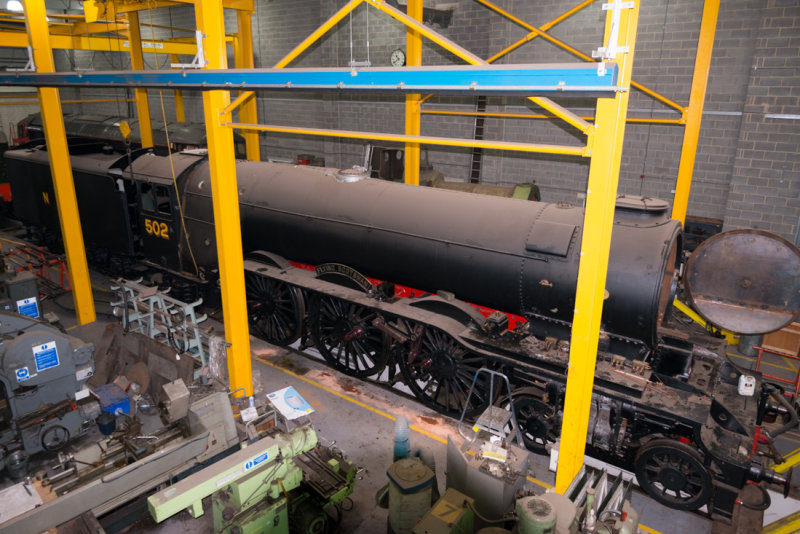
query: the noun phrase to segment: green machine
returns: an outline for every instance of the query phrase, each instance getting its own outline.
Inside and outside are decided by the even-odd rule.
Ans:
[[[211,495],[214,526],[214,532],[228,534],[254,534],[263,533],[288,534],[291,523],[293,532],[304,534],[327,532],[331,519],[325,509],[342,503],[352,492],[356,468],[337,451],[319,445],[314,430],[308,425],[286,433],[276,431],[220,461],[149,497],[148,510],[158,523],[187,508],[194,518],[203,514],[202,499]]]

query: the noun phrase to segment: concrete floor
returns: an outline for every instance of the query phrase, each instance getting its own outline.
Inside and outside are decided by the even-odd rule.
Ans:
[[[308,418],[324,444],[335,443],[360,469],[352,498],[353,508],[343,514],[340,532],[367,533],[384,532],[389,513],[375,505],[375,493],[388,482],[386,472],[392,461],[394,426],[393,416],[405,415],[412,426],[411,450],[422,449],[430,452],[436,457],[438,482],[441,490],[445,490],[445,445],[448,435],[459,440],[456,421],[431,411],[410,398],[373,384],[354,380],[327,367],[321,362],[295,351],[270,347],[259,340],[252,340],[254,353],[253,368],[256,390],[259,395],[292,385],[316,410]],[[711,521],[696,514],[682,513],[665,508],[637,492],[634,496],[634,506],[640,515],[644,532],[685,532],[698,533],[711,532]],[[158,532],[167,534],[211,532],[210,513],[196,520],[184,512],[157,526],[148,518],[131,527],[127,532]],[[554,483],[554,474],[547,470],[548,458],[533,455],[533,476],[529,477],[526,488],[536,493],[542,493]]]
[[[386,471],[392,459],[394,416],[405,415],[411,423],[411,448],[429,451],[437,459],[439,488],[444,491],[445,444],[448,436],[458,439],[457,422],[430,410],[403,393],[362,381],[352,379],[329,368],[320,359],[291,350],[273,347],[251,337],[255,393],[263,400],[265,394],[292,385],[316,410],[308,418],[324,444],[335,443],[360,469],[352,499],[352,509],[344,513],[340,531],[352,533],[384,532],[387,521],[387,511],[376,506],[375,493],[387,483]],[[672,532],[703,533],[712,531],[712,522],[700,514],[678,512],[665,508],[636,491],[633,504],[639,514],[643,532]],[[126,532],[196,533],[212,531],[210,512],[195,520],[183,512],[160,524],[156,524],[148,517],[131,526]],[[527,483],[527,489],[540,494],[554,482],[554,474],[548,470],[548,458],[532,455],[533,473]],[[75,325],[71,296],[67,293],[43,303],[43,310],[55,312],[68,330]],[[111,321],[107,278],[93,273],[99,320]],[[787,443],[800,445],[800,436],[795,432],[787,437]],[[789,501],[789,509],[797,508],[796,501]],[[214,330],[221,332],[218,322]]]

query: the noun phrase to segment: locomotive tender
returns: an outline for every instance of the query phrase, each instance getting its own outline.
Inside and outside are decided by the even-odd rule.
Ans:
[[[490,402],[487,384],[479,381],[468,396],[475,371],[484,366],[504,371],[514,385],[514,406],[528,448],[542,452],[559,432],[584,211],[575,207],[420,188],[366,178],[356,172],[238,160],[237,170],[251,333],[277,344],[289,345],[306,334],[329,364],[354,377],[404,383],[423,404],[448,415],[477,414]],[[706,505],[713,516],[729,521],[739,490],[749,481],[788,482],[762,466],[752,449],[764,412],[772,402],[769,390],[756,373],[756,396],[743,396],[736,390],[742,373],[725,359],[725,343],[711,338],[691,339],[662,325],[674,296],[681,245],[681,224],[668,218],[666,202],[625,196],[617,204],[586,453],[634,472],[640,484],[655,500],[677,509],[694,510]],[[168,158],[141,151],[123,155],[99,143],[84,142],[71,147],[73,172],[86,245],[125,254],[137,254],[166,273],[215,286],[216,250],[208,161],[203,153],[177,153]],[[5,154],[18,215],[29,226],[57,225],[46,149],[32,146]],[[484,317],[469,302],[521,316],[527,321],[509,330],[506,314],[496,312]],[[395,283],[421,290],[404,299]]]

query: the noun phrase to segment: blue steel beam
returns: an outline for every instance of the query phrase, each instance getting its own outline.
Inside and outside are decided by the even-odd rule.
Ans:
[[[610,62],[604,75],[598,75],[597,64],[539,64],[437,67],[371,68],[354,70],[338,68],[318,69],[269,69],[225,70],[139,71],[35,73],[28,72],[0,73],[0,86],[68,87],[119,87],[209,90],[219,89],[337,91],[354,91],[418,93],[435,93],[506,94],[562,96],[612,96],[620,89],[616,86],[617,66]]]

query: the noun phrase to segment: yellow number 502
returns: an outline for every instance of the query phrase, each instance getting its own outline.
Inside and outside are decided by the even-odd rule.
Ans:
[[[165,223],[145,218],[144,221],[145,229],[148,234],[152,235],[166,239],[169,239],[169,233],[167,224]]]

